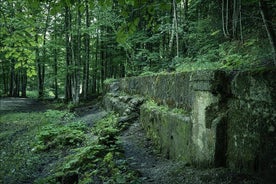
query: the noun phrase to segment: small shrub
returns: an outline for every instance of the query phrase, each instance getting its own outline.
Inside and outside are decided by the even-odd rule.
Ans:
[[[36,137],[37,142],[35,144],[33,151],[41,151],[48,150],[54,148],[62,148],[67,146],[71,146],[75,147],[76,146],[80,146],[80,144],[82,144],[85,139],[85,135],[86,125],[80,122],[74,122],[63,126],[59,125],[60,126],[51,124],[44,127],[42,131],[40,131]]]
[[[48,117],[49,121],[56,121],[54,122],[61,121],[65,121],[67,122],[74,119],[75,118],[75,114],[73,113],[67,112],[69,111],[53,110],[47,110],[44,114],[46,117],[47,119]]]

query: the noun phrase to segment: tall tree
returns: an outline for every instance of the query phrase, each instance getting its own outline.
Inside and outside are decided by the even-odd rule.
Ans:
[[[88,32],[86,31],[85,36],[84,35],[85,39],[84,43],[85,51],[83,73],[83,97],[86,99],[88,95],[89,80],[89,76],[90,58],[90,36]],[[85,1],[85,5],[86,23],[86,30],[87,30],[89,30],[90,26],[90,19],[89,4],[88,0]]]
[[[268,36],[271,47],[272,53],[274,64],[276,67],[276,38],[275,33],[273,27],[272,20],[272,16],[270,16],[269,17],[268,12],[270,12],[267,4],[266,1],[262,0],[259,0],[259,5],[261,14],[266,31]]]

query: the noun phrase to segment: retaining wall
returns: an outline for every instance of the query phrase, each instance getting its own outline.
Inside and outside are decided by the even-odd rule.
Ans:
[[[105,98],[106,105],[110,107],[110,103],[114,98],[120,99],[121,91],[131,96],[136,95],[142,96],[149,101],[144,103],[140,108],[140,121],[147,132],[149,137],[153,139],[157,147],[163,155],[169,158],[183,160],[194,165],[203,166],[225,166],[235,169],[247,171],[255,171],[267,173],[272,173],[276,168],[276,104],[276,69],[259,72],[241,72],[235,71],[231,72],[217,71],[200,71],[172,74],[164,74],[152,76],[125,78],[118,81],[107,86],[108,93]],[[123,100],[118,100],[120,101],[113,104],[115,110],[116,104],[120,104]]]

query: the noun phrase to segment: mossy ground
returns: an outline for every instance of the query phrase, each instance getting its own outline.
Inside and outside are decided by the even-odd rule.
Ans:
[[[117,139],[122,127],[117,124],[116,115],[112,114],[94,123],[95,126],[91,127],[86,123],[78,120],[74,114],[64,110],[49,110],[45,112],[10,112],[1,116],[0,123],[0,144],[1,148],[0,163],[0,183],[64,183],[68,184],[73,183],[140,183],[137,179],[137,172],[130,170],[124,158],[120,144]]]

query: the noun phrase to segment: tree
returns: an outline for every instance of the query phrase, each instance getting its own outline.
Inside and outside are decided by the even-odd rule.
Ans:
[[[6,1],[0,0],[1,5],[0,14],[1,27],[0,32],[0,55],[1,95],[20,96],[28,96],[27,92],[37,90],[39,98],[51,97],[56,98],[64,96],[68,102],[78,103],[81,98],[86,99],[91,96],[100,94],[103,90],[104,80],[108,78],[117,78],[151,72],[170,71],[185,65],[197,63],[210,65],[217,64],[223,67],[249,67],[263,59],[268,60],[274,59],[275,65],[275,20],[276,12],[271,0],[266,1],[260,0],[243,1],[239,0],[210,0],[207,4],[199,0],[161,0],[157,1],[137,0],[74,1],[62,0],[49,1],[27,0],[10,0]]]
[[[267,4],[266,1],[262,0],[259,0],[259,3],[260,11],[264,24],[268,36],[272,51],[272,55],[274,62],[275,67],[276,65],[276,38],[275,33],[273,27],[272,20],[272,16],[270,16],[269,17],[268,12],[270,12]]]

